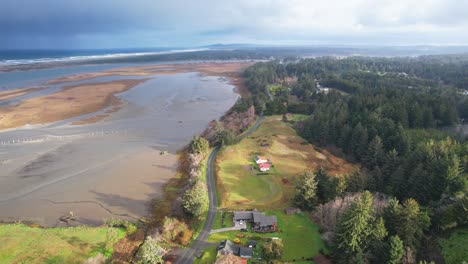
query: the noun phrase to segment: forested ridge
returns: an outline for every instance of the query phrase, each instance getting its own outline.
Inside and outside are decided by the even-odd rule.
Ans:
[[[337,147],[351,160],[359,162],[362,166],[361,171],[348,175],[327,175],[327,171],[307,172],[299,180],[295,202],[302,208],[320,213],[320,217],[326,218],[326,208],[350,198],[350,204],[340,216],[332,232],[330,243],[333,248],[333,260],[342,263],[414,263],[425,260],[443,261],[437,256],[434,238],[451,229],[468,225],[468,219],[468,143],[462,133],[448,133],[446,128],[460,125],[468,116],[468,98],[463,90],[468,87],[468,58],[464,56],[426,56],[414,58],[386,58],[352,57],[342,59],[332,58],[321,58],[257,63],[245,70],[246,85],[254,96],[240,104],[243,108],[253,103],[258,113],[279,114],[293,113],[309,115],[297,128],[300,134],[311,143],[323,147]],[[371,202],[376,197],[381,197],[384,205],[380,211]]]

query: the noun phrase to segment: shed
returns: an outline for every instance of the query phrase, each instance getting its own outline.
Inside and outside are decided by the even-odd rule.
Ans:
[[[241,258],[245,258],[249,259],[253,257],[253,252],[252,248],[246,247],[240,247],[239,251],[239,255]]]

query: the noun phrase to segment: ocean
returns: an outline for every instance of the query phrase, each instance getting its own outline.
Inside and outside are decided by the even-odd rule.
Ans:
[[[105,49],[83,50],[0,50],[0,66],[22,65],[55,62],[76,62],[120,58],[142,57],[142,56],[189,52],[205,50],[203,49],[194,49],[172,48],[136,48],[132,49]]]

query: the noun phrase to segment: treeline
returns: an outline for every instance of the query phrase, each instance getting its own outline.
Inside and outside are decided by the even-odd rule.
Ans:
[[[460,82],[466,74],[466,59],[451,61],[450,57],[445,59],[436,56],[415,58],[354,58],[340,59],[328,58],[308,59],[295,62],[276,62],[258,63],[246,69],[247,86],[254,95],[253,103],[266,114],[284,114],[288,112],[304,114],[311,116],[298,128],[302,136],[309,141],[320,146],[337,145],[349,158],[360,162],[363,168],[361,173],[331,177],[321,170],[312,179],[302,178],[298,186],[296,204],[307,210],[347,195],[367,191],[384,194],[404,202],[403,207],[393,206],[402,212],[409,204],[428,213],[424,217],[425,225],[418,232],[429,229],[436,232],[468,224],[468,201],[467,197],[468,183],[468,144],[464,138],[454,138],[436,129],[457,125],[468,116],[468,98],[454,86],[463,87]],[[359,229],[364,238],[355,235],[355,224],[343,225],[339,228],[342,234],[352,235],[352,239],[343,237],[335,252],[338,259],[350,259],[361,263],[362,257],[371,262],[389,261],[388,256],[380,256],[376,253],[383,250],[372,248],[385,242],[386,249],[403,241],[404,256],[409,259],[403,263],[414,263],[416,256],[409,257],[407,248],[424,260],[424,251],[419,251],[422,235],[409,239],[403,238],[406,232],[402,223],[407,213],[396,214],[395,219],[372,211]],[[284,86],[283,92],[271,96],[268,89],[272,84]],[[366,225],[370,225],[368,232],[380,232],[380,236],[366,238]],[[380,217],[385,225],[385,232],[377,225]],[[360,200],[356,207],[368,206],[368,202]],[[331,88],[326,92],[320,91],[319,86]],[[454,76],[451,80],[446,79],[447,75]],[[362,215],[355,218],[362,220]]]

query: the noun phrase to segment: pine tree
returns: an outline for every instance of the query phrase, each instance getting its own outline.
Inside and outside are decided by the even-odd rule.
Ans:
[[[356,199],[346,213],[342,217],[337,227],[337,234],[338,248],[343,251],[347,255],[352,255],[364,252],[373,237],[375,219],[374,218],[374,210],[372,206],[373,197],[371,193],[366,191]]]
[[[313,210],[316,205],[318,200],[317,197],[317,183],[315,174],[307,170],[299,180],[296,186],[295,204],[299,207],[306,210]]]
[[[383,146],[382,140],[379,136],[375,136],[369,144],[368,147],[366,155],[364,159],[365,165],[370,169],[372,169],[378,166],[381,166],[383,161],[384,161],[385,153]]]
[[[397,264],[401,263],[401,260],[404,254],[404,248],[403,241],[397,236],[391,236],[389,240],[389,244],[388,257],[387,264]]]

